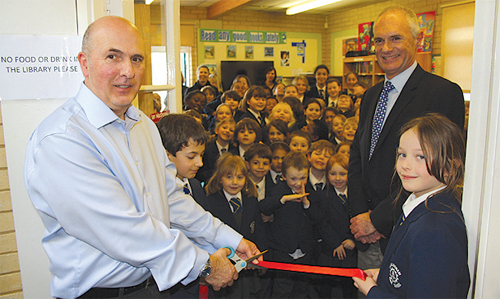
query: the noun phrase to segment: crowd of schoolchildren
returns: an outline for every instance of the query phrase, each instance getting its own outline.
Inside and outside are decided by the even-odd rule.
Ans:
[[[261,85],[252,85],[247,75],[237,75],[229,91],[223,91],[216,75],[207,76],[207,67],[198,67],[198,82],[187,90],[184,99],[184,113],[168,115],[157,124],[169,158],[178,168],[177,181],[202,207],[249,239],[256,243],[260,250],[270,250],[264,255],[264,260],[287,263],[354,268],[357,263],[357,253],[354,239],[350,232],[347,190],[347,174],[350,146],[357,128],[359,104],[365,87],[358,82],[350,82],[345,90],[338,79],[328,79],[329,71],[325,65],[319,65],[315,71],[316,84],[310,87],[306,77],[298,75],[288,87],[276,81],[276,71],[273,67],[266,71],[266,81]],[[311,297],[330,298],[335,295],[346,298],[358,297],[351,278],[327,277],[283,271],[261,271],[242,271],[234,285],[217,292],[209,292],[212,297],[233,298]],[[172,297],[197,297],[197,284],[171,292]]]
[[[161,137],[169,158],[178,167],[177,181],[203,208],[256,244],[261,251],[266,250],[264,260],[285,263],[350,268],[357,268],[357,249],[363,245],[355,241],[349,227],[351,218],[347,196],[349,151],[358,126],[359,108],[362,96],[366,89],[353,72],[346,76],[347,87],[343,89],[340,81],[329,77],[328,67],[320,64],[315,70],[316,83],[310,87],[306,77],[298,75],[289,86],[276,82],[276,71],[273,67],[266,71],[266,81],[261,85],[252,85],[247,75],[237,75],[229,91],[223,91],[216,75],[207,76],[208,69],[200,65],[198,72],[202,71],[195,86],[201,89],[188,89],[184,99],[184,113],[167,115],[157,123]],[[260,269],[242,271],[233,285],[216,292],[210,289],[209,298],[357,298],[358,294],[351,278],[308,274],[296,272]],[[187,286],[176,285],[170,292],[172,298],[199,298],[199,283],[195,282]]]

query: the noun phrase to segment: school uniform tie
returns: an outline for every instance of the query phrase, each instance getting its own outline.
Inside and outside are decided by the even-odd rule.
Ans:
[[[323,188],[324,183],[323,182],[319,182],[315,184],[315,190],[318,191],[322,190]]]
[[[381,132],[383,125],[387,109],[388,100],[388,96],[389,92],[395,88],[390,81],[386,81],[385,86],[380,96],[375,113],[372,124],[372,132],[369,158],[371,158]]]
[[[339,193],[339,196],[342,201],[342,205],[346,205],[347,203],[347,196],[345,194],[341,193]]]
[[[319,89],[319,93],[321,98],[324,100],[325,98],[324,90],[323,89]]]
[[[222,148],[220,151],[220,154],[221,156],[226,153],[227,149],[226,148]]]
[[[185,194],[190,195],[191,195],[191,193],[187,183],[183,186],[183,190]]]
[[[236,197],[234,197],[230,199],[230,203],[232,207],[233,211],[233,213],[240,213],[241,211],[241,202],[240,198]]]
[[[276,184],[279,185],[282,183],[282,176],[281,174],[277,174],[275,178]]]
[[[406,218],[404,213],[402,213],[401,220],[399,223],[399,226],[403,225],[404,222]]]
[[[264,121],[263,120],[262,116],[259,116],[257,117],[260,127],[264,127],[265,125]]]

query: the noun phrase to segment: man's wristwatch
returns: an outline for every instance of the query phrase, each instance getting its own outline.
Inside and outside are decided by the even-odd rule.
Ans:
[[[202,277],[204,278],[210,275],[212,267],[211,268],[210,258],[208,258],[207,262],[206,262],[204,267],[200,273],[200,277]]]

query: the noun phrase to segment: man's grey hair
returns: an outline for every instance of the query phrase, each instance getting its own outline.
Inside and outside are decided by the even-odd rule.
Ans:
[[[388,12],[400,12],[404,14],[406,18],[411,31],[414,38],[417,39],[420,30],[417,17],[413,10],[403,6],[395,5],[397,6],[390,6],[386,8],[381,12],[377,18],[377,21],[379,20],[382,15]],[[376,23],[378,22],[375,22],[374,26],[375,28]]]

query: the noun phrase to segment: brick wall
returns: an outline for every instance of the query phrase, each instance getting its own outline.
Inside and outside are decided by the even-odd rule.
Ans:
[[[324,24],[326,20],[325,16],[308,14],[301,14],[288,16],[284,13],[254,11],[241,9],[236,9],[225,14],[215,19],[222,22],[222,29],[235,30],[281,31],[293,32],[316,33],[322,33],[322,49],[323,62],[329,54],[329,45],[330,39],[329,35],[324,28]],[[207,20],[207,11],[205,8],[187,7],[181,6],[180,15],[181,21],[203,20]],[[195,34],[195,40],[192,54],[193,64],[193,82],[196,82],[196,69],[198,65],[198,36],[199,22],[194,26]]]
[[[1,116],[1,101],[0,104],[0,299],[6,299],[23,298],[22,293],[22,288],[15,233],[11,201],[10,194],[5,151],[5,145],[3,131],[3,124]]]
[[[379,13],[388,6],[397,4],[406,6],[412,9],[417,13],[432,11],[436,11],[436,16],[432,54],[437,55],[441,54],[441,42],[442,16],[441,12],[438,8],[439,4],[449,2],[458,2],[455,0],[395,0],[391,1],[378,1],[374,4],[347,10],[332,14],[327,16],[311,14],[300,14],[288,16],[284,13],[253,11],[238,9],[229,12],[215,19],[216,20],[222,21],[222,29],[243,30],[277,31],[322,33],[322,63],[331,68],[331,33],[357,28],[358,24],[371,21],[375,21]],[[181,21],[207,20],[207,9],[194,7],[181,7]],[[196,68],[198,65],[197,57],[198,36],[199,22],[195,27],[195,38],[192,59],[193,57],[193,82],[196,81]],[[324,29],[324,23],[328,19],[328,28]]]

